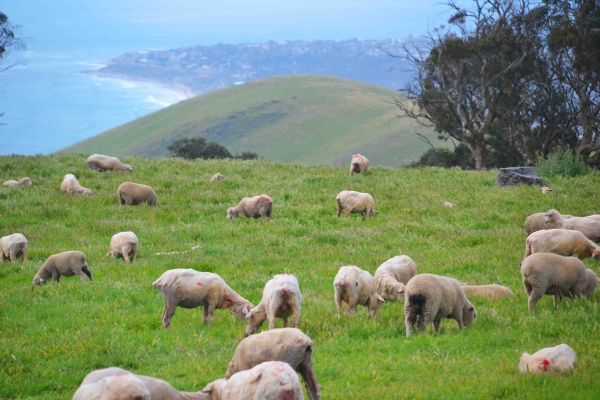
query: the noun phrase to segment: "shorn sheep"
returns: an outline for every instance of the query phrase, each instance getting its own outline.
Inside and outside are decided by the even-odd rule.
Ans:
[[[412,278],[408,283],[406,289],[404,311],[407,337],[411,336],[418,318],[418,331],[422,333],[432,321],[434,332],[438,333],[440,324],[442,318],[454,319],[458,325],[458,329],[462,330],[464,326],[471,324],[477,316],[476,310],[466,297],[461,285],[456,279],[430,274],[420,274]]]
[[[104,155],[94,154],[89,156],[87,160],[88,165],[91,170],[95,170],[100,172],[111,171],[125,171],[132,172],[133,170],[132,166],[128,164],[123,164],[118,158]]]
[[[6,259],[10,259],[11,263],[16,263],[17,257],[22,256],[23,262],[27,262],[28,250],[28,242],[25,236],[19,233],[16,233],[0,238],[0,264]]]
[[[496,300],[506,298],[516,298],[515,294],[507,287],[495,284],[479,285],[468,285],[463,282],[462,287],[465,294],[479,296],[484,297],[490,300]]]
[[[267,319],[269,324],[269,329],[274,329],[276,326],[276,318],[283,318],[283,327],[287,327],[288,319],[290,315],[292,316],[291,327],[297,328],[301,310],[302,300],[298,281],[295,276],[288,274],[275,275],[275,276],[266,283],[261,302],[254,308],[250,310],[246,316],[247,323],[246,332],[247,336],[253,334]]]
[[[217,173],[211,177],[210,181],[221,181],[225,179],[225,177],[221,174],[219,173]]]
[[[590,240],[581,232],[576,230],[558,229],[548,229],[534,232],[527,237],[526,242],[526,250],[524,259],[534,253],[552,253],[567,256],[574,256],[580,259],[595,258],[598,264],[600,261],[600,247]]]
[[[368,159],[360,154],[356,154],[352,156],[350,170],[350,176],[351,176],[355,173],[362,173],[366,171],[370,171],[370,167]]]
[[[522,373],[533,373],[537,374],[546,373],[569,374],[577,361],[577,357],[575,351],[569,346],[564,343],[554,347],[542,349],[533,354],[523,353],[520,359],[518,367]]]
[[[525,220],[524,227],[528,235],[539,230],[561,228],[555,223],[551,222],[547,223],[544,221],[544,217],[545,213],[536,213],[528,216]],[[562,215],[563,219],[567,219],[572,217],[569,215]]]
[[[82,281],[85,282],[87,276],[93,282],[93,276],[87,263],[85,254],[79,251],[69,251],[57,254],[56,254],[49,257],[35,276],[33,280],[33,285],[45,284],[50,277],[54,283],[59,283],[61,276],[79,276]]]
[[[19,180],[20,181],[11,180],[4,182],[3,185],[8,186],[15,187],[19,187],[23,186],[28,187],[32,186],[32,180],[28,177],[24,177]]]
[[[376,290],[385,301],[390,301],[399,300],[404,301],[404,294],[406,286],[409,280],[417,274],[417,266],[413,260],[408,256],[404,255],[398,255],[386,261],[378,267],[374,275]]]
[[[115,258],[123,258],[126,262],[130,262],[129,258],[130,254],[132,256],[131,263],[136,261],[139,243],[137,236],[131,231],[117,233],[112,236],[110,243],[110,250],[106,255]]]
[[[108,376],[96,382],[80,386],[73,396],[73,400],[151,400],[150,394],[146,386],[143,381],[133,374],[129,373],[124,373],[116,375]]]
[[[359,213],[359,214],[369,220],[370,216],[377,214],[372,196],[368,193],[363,193],[355,191],[344,190],[336,196],[337,210],[337,217],[340,217],[343,210],[345,214],[345,219],[348,219],[351,213]]]
[[[356,312],[356,306],[361,305],[366,307],[370,316],[378,316],[381,304],[386,301],[377,293],[374,277],[369,273],[353,265],[341,267],[334,279],[334,288],[335,300],[338,311],[338,317],[340,316],[343,302],[347,303],[346,313],[353,314]]]
[[[138,205],[144,203],[148,204],[150,206],[156,206],[158,201],[156,193],[150,186],[129,182],[123,182],[118,188],[117,193],[121,205]]]
[[[81,186],[77,178],[72,174],[66,174],[61,184],[61,192],[73,195],[74,194],[82,194],[88,196],[92,196],[92,190],[88,189]]]
[[[163,296],[165,303],[162,319],[164,328],[169,328],[171,319],[177,307],[189,309],[204,306],[203,323],[212,325],[213,317],[215,309],[229,309],[240,320],[244,320],[247,314],[254,306],[248,301],[231,289],[219,275],[213,273],[196,271],[192,269],[173,269],[165,272],[152,284]]]
[[[547,224],[555,224],[557,228],[581,231],[587,238],[596,242],[600,241],[600,215],[597,214],[584,217],[575,217],[565,218],[556,210],[553,209],[548,211],[544,215],[544,222]]]
[[[250,198],[244,198],[234,207],[229,208],[227,211],[227,219],[240,218],[238,217],[244,216],[250,218],[258,218],[260,217],[264,219],[271,218],[273,206],[273,200],[267,194],[263,194]]]
[[[266,361],[280,361],[288,364],[302,376],[311,400],[319,400],[321,388],[314,373],[312,360],[313,342],[307,335],[295,328],[280,328],[262,332],[245,338],[238,344],[231,361],[225,374],[225,379],[229,379],[234,374],[240,371],[247,370]]]

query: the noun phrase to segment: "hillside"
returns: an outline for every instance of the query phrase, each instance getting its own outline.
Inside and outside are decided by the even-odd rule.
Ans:
[[[29,261],[0,265],[0,399],[69,400],[86,374],[95,368],[118,366],[169,381],[179,390],[196,391],[223,375],[238,342],[244,338],[244,323],[225,310],[216,310],[212,327],[202,326],[202,309],[177,309],[170,330],[163,329],[160,318],[165,303],[151,284],[167,269],[187,268],[218,273],[241,295],[257,305],[266,281],[276,274],[289,272],[297,277],[304,297],[299,327],[314,340],[314,371],[323,388],[322,399],[493,399],[596,399],[600,391],[597,373],[600,367],[600,295],[597,290],[591,299],[565,300],[554,310],[550,296],[544,296],[535,312],[527,312],[527,299],[518,267],[525,251],[523,221],[528,214],[554,208],[576,216],[598,212],[600,176],[596,173],[572,179],[554,178],[548,181],[555,192],[543,196],[536,187],[501,188],[493,186],[497,173],[432,169],[397,169],[374,167],[372,172],[349,178],[346,167],[318,166],[234,160],[214,161],[125,157],[123,161],[133,165],[134,173],[97,173],[87,168],[85,155],[69,155],[0,157],[0,181],[28,176],[35,182],[31,189],[0,186],[1,236],[20,231],[30,240]],[[439,335],[429,331],[406,339],[402,303],[388,302],[381,307],[379,319],[368,319],[365,308],[360,306],[356,315],[338,317],[333,295],[333,278],[341,266],[353,264],[373,273],[382,262],[400,253],[409,255],[417,264],[419,272],[450,276],[471,284],[497,283],[511,288],[518,298],[494,301],[469,296],[479,315],[472,325],[459,332],[454,321],[442,320]],[[517,371],[520,354],[567,342],[578,353],[578,368],[570,377],[526,376]],[[95,282],[82,282],[76,277],[62,277],[61,282],[31,289],[31,280],[48,256],[70,249],[85,252]],[[344,188],[372,193],[379,214],[366,222],[354,214],[347,220],[336,218],[335,195]],[[225,219],[226,211],[244,196],[267,193],[274,199],[273,220]],[[115,190],[125,180],[151,185],[158,193],[158,208],[119,206]],[[112,234],[132,229],[140,239],[138,261],[132,265],[106,257]],[[66,196],[58,190],[65,173],[74,173],[94,193],[92,197]],[[155,253],[188,250],[197,245],[202,248],[183,254],[159,255]],[[228,178],[219,184],[208,180],[218,171]],[[600,273],[597,262],[587,259],[586,266]],[[455,208],[442,207],[445,200],[455,203]]]
[[[399,167],[417,160],[428,146],[415,135],[412,121],[407,118],[397,118],[399,109],[390,103],[397,92],[368,84],[336,78],[313,75],[292,75],[261,80],[208,93],[180,103],[126,124],[66,148],[63,152],[98,153],[116,156],[168,156],[167,146],[176,139],[201,135],[226,147],[233,152],[254,151],[267,160],[311,164],[347,165],[352,154],[359,152],[367,156],[373,165]],[[436,134],[430,133],[432,143],[437,143]]]

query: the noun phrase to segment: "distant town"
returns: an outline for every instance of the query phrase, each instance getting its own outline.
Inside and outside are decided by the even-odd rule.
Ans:
[[[324,40],[308,41],[286,41],[249,44],[222,44],[207,46],[199,46],[160,51],[142,51],[124,54],[110,61],[107,66],[99,70],[90,72],[98,75],[156,82],[184,92],[191,96],[230,86],[242,84],[249,81],[281,75],[298,74],[314,74],[334,76],[373,84],[396,90],[403,86],[409,74],[402,66],[402,60],[396,56],[400,54],[407,39],[368,40],[353,39],[337,41]]]

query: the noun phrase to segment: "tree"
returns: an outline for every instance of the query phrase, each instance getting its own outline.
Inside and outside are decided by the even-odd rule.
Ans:
[[[170,144],[167,148],[172,157],[180,157],[187,160],[191,160],[199,158],[204,159],[218,159],[233,158],[245,160],[255,159],[259,158],[257,153],[247,151],[239,155],[232,156],[232,155],[225,147],[213,142],[207,142],[203,137],[198,137],[196,138],[185,138],[179,139]]]
[[[20,26],[12,24],[4,13],[0,12],[0,63],[1,65],[14,50],[22,50],[26,49],[26,44],[24,39],[18,36]],[[8,66],[0,67],[0,72],[5,71],[15,65],[15,63]]]

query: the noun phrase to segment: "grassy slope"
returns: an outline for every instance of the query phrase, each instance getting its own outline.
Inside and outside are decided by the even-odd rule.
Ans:
[[[527,214],[552,208],[576,215],[598,212],[600,175],[551,181],[555,193],[544,196],[534,187],[494,188],[495,174],[436,169],[400,170],[375,167],[372,173],[348,178],[346,168],[255,162],[125,158],[136,170],[131,174],[96,173],[88,170],[83,155],[0,157],[0,179],[31,177],[35,185],[28,189],[0,188],[1,236],[19,231],[30,239],[30,260],[26,263],[0,265],[0,399],[70,399],[83,377],[94,368],[119,366],[168,380],[181,390],[198,390],[223,375],[237,343],[243,338],[244,326],[227,311],[217,310],[212,328],[201,326],[202,309],[176,311],[169,332],[161,327],[163,300],[151,283],[169,268],[191,268],[219,273],[238,293],[257,304],[266,281],[279,272],[297,275],[304,298],[299,327],[314,339],[314,362],[324,399],[464,398],[599,398],[600,386],[597,375],[600,364],[600,296],[597,292],[591,300],[564,301],[556,311],[549,296],[541,300],[536,313],[529,313],[519,270],[526,235],[522,227]],[[508,286],[518,295],[516,300],[489,301],[471,297],[480,317],[460,333],[453,321],[443,320],[440,334],[427,333],[406,339],[401,303],[384,304],[379,320],[369,320],[363,307],[356,316],[336,318],[332,282],[341,265],[355,264],[373,273],[379,264],[400,252],[412,256],[421,272],[452,276],[472,284],[497,283]],[[516,370],[520,353],[558,344],[569,343],[579,355],[579,367],[572,377],[523,376]],[[30,291],[31,280],[48,255],[68,250],[85,251],[96,281],[83,283],[74,277]],[[379,215],[367,222],[355,215],[348,221],[335,217],[335,195],[344,188],[373,193]],[[271,194],[275,204],[272,220],[225,220],[225,211],[242,197],[262,193]],[[115,192],[125,179],[152,185],[159,195],[159,207],[120,207]],[[136,232],[141,242],[139,261],[133,266],[105,257],[111,235],[128,229]],[[82,185],[95,191],[91,198],[65,196],[58,190],[64,173],[76,173]],[[157,252],[189,249],[198,243],[203,248],[186,254],[155,256]],[[221,183],[209,183],[209,177],[219,171],[229,178]],[[450,210],[441,206],[446,199],[458,205]],[[585,264],[599,272],[593,260]]]
[[[359,152],[381,165],[397,167],[416,161],[428,146],[416,136],[410,119],[397,119],[398,108],[389,102],[399,94],[391,90],[350,80],[312,75],[294,75],[266,79],[205,94],[144,117],[69,147],[65,151],[72,152],[109,154],[115,156],[167,156],[166,146],[177,138],[201,135],[236,152],[251,150],[272,161],[297,162],[316,164],[345,165],[352,154]],[[434,134],[429,134],[433,142],[437,142]]]

